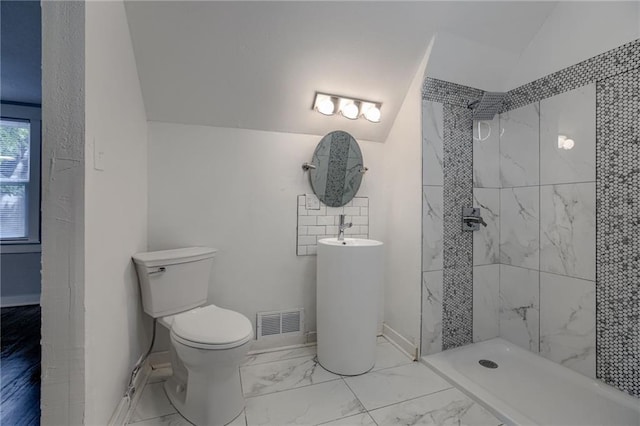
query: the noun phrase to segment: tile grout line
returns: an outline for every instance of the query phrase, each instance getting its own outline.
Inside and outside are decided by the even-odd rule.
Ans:
[[[262,394],[254,395],[250,396],[243,394],[244,398],[257,398],[263,396],[287,391],[296,389],[300,389],[324,383],[332,382],[346,377],[350,377],[352,376],[336,375],[339,377],[328,380],[320,382],[308,384],[301,386],[278,390]],[[411,361],[406,355],[399,351],[398,351],[408,362],[405,364],[395,365],[374,370],[373,369],[364,374],[371,374],[395,368],[403,367],[412,364],[417,361]],[[377,345],[389,345],[393,347],[392,343],[386,342],[381,343],[377,343]],[[336,374],[325,369],[318,363],[317,365],[322,368],[326,371],[332,374]],[[263,364],[257,364],[260,365],[269,364],[265,363]],[[281,362],[279,361],[272,361],[275,362]],[[315,357],[318,355],[314,355],[314,359]],[[242,385],[242,378],[241,383]]]
[[[562,274],[554,272],[550,272],[545,270],[531,268],[515,265],[505,263],[501,263],[502,266],[507,266],[520,269],[524,269],[530,271],[548,274],[556,276],[584,281],[591,282],[595,282],[595,279],[591,279]],[[482,266],[489,266],[487,265],[479,265]]]
[[[332,378],[332,379],[320,382],[308,384],[300,386],[284,389],[274,391],[262,394],[254,395],[248,396],[250,395],[243,395],[245,399],[250,399],[257,398],[278,393],[286,392],[288,391],[297,390],[309,387],[326,383],[334,382],[341,379],[343,376],[339,376],[336,378]]]
[[[412,401],[422,398],[440,393],[451,390],[457,390],[462,393],[468,398],[477,404],[477,402],[470,398],[454,385],[450,382],[446,381],[449,387],[428,393],[413,397],[407,399],[392,403],[380,406],[367,411],[368,413],[371,411],[375,411],[386,408]]]
[[[355,392],[349,385],[344,377],[345,376],[341,376],[343,382],[346,386],[352,393],[361,406],[365,411],[364,412],[373,420],[376,425],[378,425],[378,424],[369,413],[369,411],[362,402]],[[335,419],[338,420],[340,419]]]

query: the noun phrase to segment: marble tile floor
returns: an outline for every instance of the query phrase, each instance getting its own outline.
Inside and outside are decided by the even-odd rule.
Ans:
[[[378,339],[375,368],[363,375],[352,377],[336,375],[325,370],[315,361],[315,347],[310,347],[266,353],[248,357],[241,369],[241,378],[247,406],[242,414],[231,423],[232,426],[277,425],[406,425],[466,425],[499,426],[501,422],[480,405],[424,365],[413,361],[383,338]],[[152,374],[129,421],[131,426],[186,426],[191,424],[180,416],[171,405],[163,390],[163,380],[171,374],[170,369],[158,369]]]

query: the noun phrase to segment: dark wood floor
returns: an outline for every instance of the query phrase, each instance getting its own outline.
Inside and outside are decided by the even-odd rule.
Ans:
[[[0,310],[1,347],[0,371],[1,385],[0,425],[40,425],[40,372],[41,350],[40,345],[41,319],[39,306],[25,306],[21,307],[4,308]]]

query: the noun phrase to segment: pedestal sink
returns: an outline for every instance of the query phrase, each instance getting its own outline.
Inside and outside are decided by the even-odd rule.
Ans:
[[[374,366],[376,342],[378,309],[383,277],[383,243],[375,240],[345,238],[343,242],[334,237],[318,241],[317,262],[317,351],[319,363],[326,369],[334,373],[344,375],[357,375],[367,372]]]

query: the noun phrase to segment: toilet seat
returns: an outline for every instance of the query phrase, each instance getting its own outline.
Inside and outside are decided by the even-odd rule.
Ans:
[[[250,320],[240,313],[213,305],[197,308],[178,314],[162,318],[163,322],[170,326],[172,338],[181,343],[190,347],[213,350],[218,349],[226,349],[240,346],[253,338],[253,330]]]

